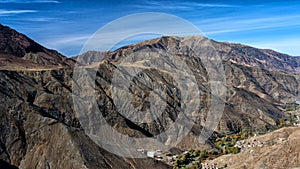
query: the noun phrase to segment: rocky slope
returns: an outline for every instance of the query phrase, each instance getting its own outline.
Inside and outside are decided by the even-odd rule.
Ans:
[[[188,62],[197,65],[192,71],[196,72],[199,71],[198,75],[202,77],[206,76],[202,60],[197,60],[197,53],[201,53],[201,48],[193,47],[193,51],[188,47],[192,46],[200,46],[208,41],[211,46],[214,47],[218,54],[221,58],[226,76],[227,90],[228,93],[223,117],[218,127],[220,131],[225,132],[236,131],[245,128],[251,129],[258,128],[271,127],[277,123],[279,118],[283,117],[282,111],[285,103],[293,102],[299,97],[299,75],[297,75],[299,67],[299,59],[294,57],[268,50],[257,49],[243,45],[216,42],[203,37],[188,37],[184,38],[172,37],[163,37],[123,47],[115,51],[109,52],[90,52],[79,56],[78,61],[83,64],[92,64],[95,57],[104,57],[110,61],[118,63],[121,58],[136,53],[141,50],[162,50],[168,53],[182,54],[187,57]],[[205,79],[197,78],[199,84],[205,85]],[[133,62],[139,63],[133,60]]]
[[[75,61],[64,56],[57,52],[58,51],[48,49],[35,42],[31,39],[24,35],[6,26],[0,25],[0,40],[1,38],[0,45],[0,65],[1,69],[32,68],[40,68],[63,67],[70,67],[74,65]]]
[[[1,135],[0,139],[1,145],[0,151],[2,160],[15,166],[22,168],[120,168],[135,168],[138,166],[148,166],[160,168],[168,168],[168,166],[150,159],[141,160],[129,159],[125,159],[112,154],[99,147],[91,140],[86,136],[73,114],[71,97],[70,93],[71,83],[70,79],[72,71],[71,69],[63,69],[59,70],[39,71],[25,71],[21,72],[15,71],[0,71],[1,82],[0,86],[1,90],[1,104],[0,108],[1,118]]]
[[[286,128],[282,128],[276,131],[264,135],[251,138],[244,141],[251,143],[241,153],[225,155],[208,162],[212,164],[216,163],[220,166],[227,166],[226,168],[230,169],[243,168],[247,169],[270,168],[284,169],[287,168],[299,168],[300,164],[300,159],[299,154],[300,150],[299,148],[300,140],[299,142],[300,127],[290,127]],[[257,146],[257,142],[261,142],[261,146]]]
[[[97,106],[101,111],[109,125],[114,127],[118,132],[134,137],[142,138],[155,136],[165,131],[180,115],[181,103],[181,92],[172,77],[160,69],[151,69],[147,62],[147,57],[143,60],[129,59],[127,66],[134,68],[138,67],[146,69],[133,78],[129,92],[134,95],[130,103],[138,109],[149,113],[149,95],[155,88],[166,92],[166,107],[156,121],[140,123],[130,120],[118,111],[113,99],[111,86],[114,72],[119,71],[118,66],[127,56],[139,51],[164,51],[185,59],[199,87],[201,104],[197,113],[195,124],[185,139],[175,146],[179,149],[198,148],[211,148],[209,141],[204,144],[198,143],[198,138],[206,122],[212,95],[208,81],[209,77],[202,57],[197,54],[202,52],[201,44],[209,41],[222,58],[221,62],[226,80],[227,98],[218,100],[225,103],[223,115],[214,130],[215,133],[235,133],[243,129],[254,130],[269,130],[279,123],[279,119],[285,117],[284,109],[285,103],[294,102],[299,96],[299,63],[297,59],[273,51],[257,49],[242,45],[215,42],[202,37],[189,37],[185,38],[171,37],[164,37],[127,46],[114,51],[106,52],[90,52],[77,58],[80,65],[88,65],[81,68],[96,74],[94,90],[95,88]],[[1,26],[0,33],[1,40],[0,51],[1,60],[0,81],[0,166],[9,164],[21,168],[169,168],[172,167],[150,158],[140,159],[124,158],[113,154],[105,150],[93,142],[84,131],[75,114],[72,94],[89,96],[94,91],[72,91],[79,81],[84,81],[86,77],[80,77],[74,81],[73,65],[74,61],[66,58],[58,53],[47,49],[37,44],[25,36],[7,27]],[[174,66],[171,61],[166,60],[163,55],[155,53],[149,57],[157,58],[155,62],[156,65]],[[128,99],[125,94],[120,93],[121,100]],[[97,60],[97,56],[103,56],[105,61]],[[213,72],[215,77],[218,72]],[[120,71],[123,75],[127,73]]]

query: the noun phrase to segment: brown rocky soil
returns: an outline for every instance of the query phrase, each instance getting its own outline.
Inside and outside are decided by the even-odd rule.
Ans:
[[[282,128],[273,132],[264,135],[251,138],[245,141],[252,142],[254,140],[259,141],[263,143],[263,147],[256,146],[252,146],[241,152],[242,153],[225,155],[217,158],[209,163],[217,163],[219,167],[227,165],[229,169],[242,169],[240,168],[249,169],[274,169],[272,168],[281,169],[293,169],[299,168],[300,164],[300,127],[289,127],[285,128]]]

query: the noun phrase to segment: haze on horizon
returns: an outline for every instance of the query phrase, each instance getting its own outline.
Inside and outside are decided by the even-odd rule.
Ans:
[[[203,32],[205,36],[218,41],[225,41],[245,44],[260,48],[268,48],[295,56],[300,56],[300,1],[244,1],[242,2],[234,0],[226,1],[182,1],[178,0],[172,1],[152,1],[148,0],[114,1],[99,1],[93,0],[89,1],[69,0],[0,0],[0,16],[1,24],[9,26],[27,35],[36,41],[49,48],[55,49],[68,56],[73,56],[78,54],[86,41],[93,33],[106,24],[121,17],[131,14],[143,12],[160,12],[172,14],[187,20],[195,25]],[[151,38],[151,36],[142,37],[132,39],[120,44],[123,45]],[[111,34],[118,34],[113,31],[121,31],[122,29],[117,30],[112,30]],[[136,27],[141,29],[144,25],[140,25]]]

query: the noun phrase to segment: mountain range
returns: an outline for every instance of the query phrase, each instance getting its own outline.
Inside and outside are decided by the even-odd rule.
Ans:
[[[131,102],[137,108],[149,113],[149,93],[157,87],[164,91],[169,91],[166,97],[166,107],[159,118],[152,122],[138,123],[126,117],[119,112],[113,100],[111,84],[113,80],[113,74],[118,70],[118,66],[123,60],[139,51],[161,51],[184,58],[194,76],[200,92],[202,101],[193,126],[185,138],[172,148],[180,152],[191,148],[196,149],[215,149],[210,139],[221,134],[234,134],[244,130],[268,132],[277,128],[281,120],[289,116],[285,111],[287,104],[293,103],[299,100],[300,58],[291,56],[267,49],[260,49],[240,44],[235,44],[224,42],[218,42],[201,36],[183,37],[166,36],[126,46],[113,51],[91,51],[69,59],[56,51],[48,49],[37,43],[26,36],[6,26],[0,25],[0,160],[0,167],[11,168],[142,168],[173,168],[168,164],[151,158],[139,159],[121,157],[111,153],[94,143],[84,130],[76,115],[74,108],[72,95],[80,95],[73,88],[75,81],[73,71],[76,66],[80,66],[90,71],[96,71],[95,83],[96,101],[99,108],[108,124],[121,133],[138,138],[153,137],[165,131],[175,120],[178,116],[178,111],[182,108],[180,102],[180,94],[173,79],[160,69],[153,70],[148,66],[147,57],[143,61],[134,58],[130,59],[130,67],[144,67],[145,69],[132,84],[131,92],[134,96]],[[220,62],[223,69],[226,83],[226,98],[220,102],[224,103],[224,110],[221,117],[213,131],[213,136],[204,143],[199,143],[198,139],[209,120],[208,116],[211,96],[213,97],[208,81],[209,77],[202,57],[198,55],[204,50],[200,47],[204,43],[209,43],[221,58]],[[157,65],[165,64],[172,67],[172,61],[165,60],[163,55],[157,53],[150,56],[157,58]],[[120,100],[127,99],[126,94],[119,93]],[[291,166],[300,166],[300,161],[295,160]],[[270,160],[273,156],[264,155],[264,160]],[[212,72],[212,76],[218,76],[218,72]],[[86,95],[90,95],[89,91],[81,91]],[[268,163],[267,168],[272,168],[272,163]],[[126,104],[120,106],[126,109]],[[254,164],[249,168],[256,168]],[[275,166],[281,168],[280,163]],[[79,77],[79,81],[85,78]]]

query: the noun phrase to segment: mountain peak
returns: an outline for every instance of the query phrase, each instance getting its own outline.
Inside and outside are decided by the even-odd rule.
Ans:
[[[185,53],[186,51],[185,47],[191,48],[194,52],[198,53],[202,50],[200,46],[207,45],[213,47],[222,60],[232,62],[236,64],[242,65],[250,67],[255,67],[268,70],[275,71],[280,71],[294,73],[300,73],[300,58],[291,56],[286,54],[280,53],[270,49],[260,49],[253,47],[247,45],[234,43],[224,42],[218,42],[203,36],[192,36],[182,37],[166,36],[138,43],[134,45],[130,45],[130,48],[134,49],[141,48],[145,46],[152,48],[156,48],[163,49],[167,51],[177,52],[181,53]],[[190,55],[189,52],[185,54]],[[124,47],[125,49],[128,47]]]
[[[1,65],[0,63],[1,68],[14,68],[18,67],[22,68],[51,67],[68,67],[73,65],[74,61],[65,57],[56,51],[48,49],[39,44],[25,35],[16,31],[8,26],[0,25],[0,55]]]
[[[23,57],[26,53],[33,52],[31,53],[43,52],[44,50],[44,48],[42,46],[35,42],[34,41],[23,34],[20,33],[6,26],[1,26],[0,29],[0,40],[1,38],[0,47],[0,53],[3,54],[7,54],[12,55],[18,57]]]

